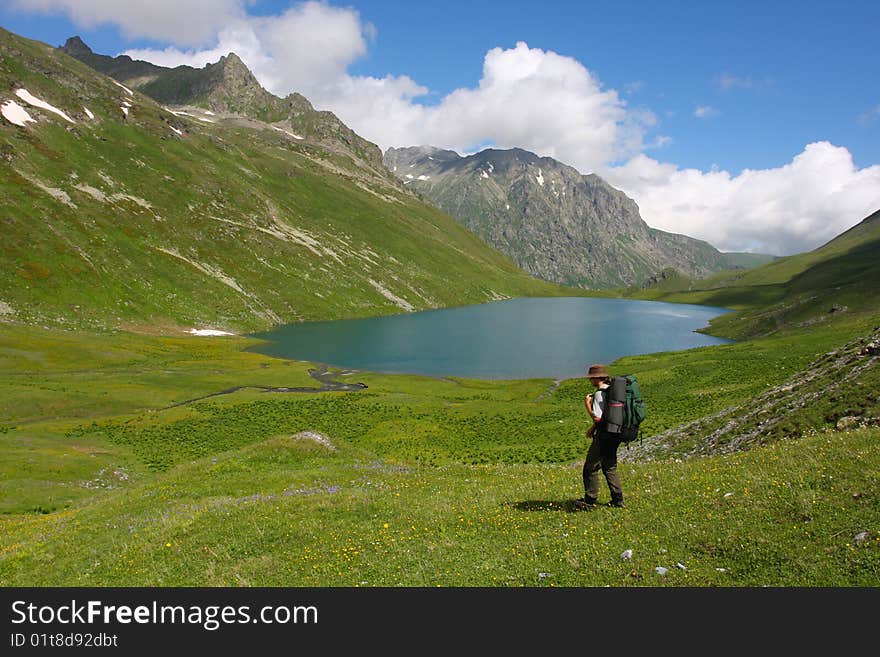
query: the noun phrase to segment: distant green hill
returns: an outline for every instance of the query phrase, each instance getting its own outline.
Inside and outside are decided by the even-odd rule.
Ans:
[[[776,256],[761,254],[733,252],[721,252],[731,269],[745,269],[763,265],[776,259]]]
[[[728,307],[743,311],[734,317],[724,316],[713,321],[713,333],[739,337],[763,335],[780,330],[821,322],[836,314],[850,312],[880,312],[880,210],[824,245],[810,252],[776,259],[764,265],[740,272],[721,272],[702,280],[673,277],[658,281],[649,290],[629,291],[630,296],[668,301],[699,303]]]
[[[531,278],[444,213],[421,202],[383,168],[378,149],[323,113],[297,114],[288,107],[288,119],[270,124],[233,111],[167,108],[97,72],[56,49],[0,30],[0,166],[0,318],[61,326],[122,327],[175,331],[204,326],[238,332],[288,321],[353,317],[481,302],[517,295],[565,293],[561,288]],[[66,115],[33,105],[42,101]],[[17,123],[23,111],[33,120]],[[232,73],[245,76],[236,63]]]

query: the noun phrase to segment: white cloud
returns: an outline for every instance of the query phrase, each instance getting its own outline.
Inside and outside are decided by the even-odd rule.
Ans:
[[[786,255],[813,249],[828,241],[880,208],[880,165],[857,169],[847,149],[824,142],[811,143],[787,165],[773,169],[745,170],[735,176],[726,171],[685,169],[640,155],[620,167],[606,169],[602,173],[611,183],[624,191],[638,203],[643,217],[651,226],[703,239],[725,251],[747,251]]]
[[[163,40],[182,45],[196,45],[205,43],[216,36],[218,30],[231,21],[243,17],[245,5],[250,4],[250,0],[153,0],[137,2],[114,0],[11,0],[11,8],[24,11],[51,14],[66,14],[75,25],[89,29],[105,24],[116,24],[126,36],[134,38],[143,37]]]
[[[245,23],[234,22],[219,33],[217,46],[209,49],[201,50],[182,50],[176,47],[168,47],[163,50],[145,49],[130,49],[123,53],[135,59],[149,61],[160,66],[173,67],[184,65],[200,68],[216,61],[233,51],[245,61],[252,70],[256,70],[268,60],[257,36]]]
[[[335,8],[320,2],[307,2],[294,6],[279,16],[251,17],[232,20],[217,34],[215,46],[207,49],[182,50],[174,47],[163,50],[130,50],[124,53],[136,59],[141,59],[165,66],[187,65],[200,67],[234,51],[246,64],[265,88],[279,96],[298,90],[312,100],[327,86],[333,87],[347,77],[346,68],[367,52],[367,39],[374,38],[375,28],[361,23],[359,16],[355,10]]]
[[[167,66],[185,64],[200,67],[234,50],[266,88],[280,96],[296,90],[310,99],[317,108],[333,110],[350,127],[383,148],[425,143],[463,151],[479,143],[491,143],[501,148],[518,146],[571,163],[576,158],[591,169],[610,161],[620,161],[642,151],[644,131],[658,120],[649,110],[628,108],[615,90],[605,90],[595,75],[575,59],[519,43],[511,49],[494,48],[485,55],[482,78],[475,87],[457,89],[432,106],[413,101],[430,92],[407,76],[361,77],[348,75],[347,67],[366,53],[368,39],[375,38],[375,28],[363,24],[355,10],[334,8],[319,2],[306,2],[279,16],[239,20],[219,33],[217,46],[208,49],[183,51],[174,47],[163,51],[131,50],[127,55]]]
[[[615,90],[604,90],[595,76],[576,60],[553,52],[530,48],[520,41],[513,49],[494,48],[485,55],[482,77],[476,87],[456,89],[432,107],[412,102],[412,98],[427,92],[408,78],[347,78],[337,89],[327,89],[323,99],[342,119],[383,147],[430,143],[437,146],[463,151],[474,144],[490,142],[500,148],[518,146],[568,162],[578,160],[582,166],[590,169],[640,152],[645,128],[657,121],[649,111],[628,109]]]
[[[698,118],[708,118],[719,114],[718,110],[710,106],[699,106],[694,110],[693,115]]]

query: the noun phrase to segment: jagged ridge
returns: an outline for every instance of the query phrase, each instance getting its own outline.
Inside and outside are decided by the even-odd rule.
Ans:
[[[60,50],[101,72],[161,103],[174,106],[196,106],[216,112],[237,114],[271,123],[283,122],[296,134],[332,150],[338,150],[356,158],[380,175],[385,174],[380,148],[353,132],[330,111],[316,111],[306,98],[295,92],[282,99],[272,94],[261,86],[253,74],[235,53],[230,53],[219,60],[200,69],[184,65],[173,68],[159,66],[122,55],[115,57],[95,54],[79,37],[70,37]]]
[[[651,228],[641,219],[637,203],[596,175],[581,175],[578,171],[555,160],[520,149],[501,150],[489,149],[464,158],[455,152],[424,146],[387,150],[384,162],[411,188],[424,195],[491,244],[514,259],[525,270],[548,281],[589,288],[641,285],[652,275],[670,266],[688,276],[701,276],[730,267],[726,257],[706,242]]]

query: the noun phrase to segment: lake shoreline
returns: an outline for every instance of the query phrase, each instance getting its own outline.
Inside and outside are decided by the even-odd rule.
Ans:
[[[336,367],[384,374],[463,378],[481,380],[565,379],[578,378],[591,362],[611,363],[622,357],[683,350],[716,344],[727,344],[733,341],[703,332],[709,320],[731,311],[727,308],[627,299],[592,297],[524,297],[490,303],[370,318],[289,324],[272,331],[248,335],[261,342],[247,351],[294,360],[326,364]]]

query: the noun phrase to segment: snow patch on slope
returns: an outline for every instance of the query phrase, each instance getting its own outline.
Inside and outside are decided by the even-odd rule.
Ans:
[[[178,110],[173,110],[164,106],[165,110],[176,116],[184,116],[192,118],[207,123],[212,124],[216,123],[216,121],[184,111]]]
[[[291,132],[275,126],[272,126],[275,130],[283,133],[295,139],[299,140],[303,140],[305,138],[303,137]]]
[[[113,83],[125,90],[128,94],[132,96],[134,95],[132,91],[129,88],[114,80],[111,80]]]
[[[24,108],[14,101],[10,100],[0,106],[0,113],[8,121],[20,127],[25,127],[27,122],[36,122],[27,112]]]
[[[192,335],[199,336],[230,336],[235,334],[213,329],[197,329],[193,328],[186,332]]]
[[[76,122],[61,110],[34,96],[24,88],[16,90],[16,95],[21,99],[32,106],[47,110],[60,116],[72,124]]]

